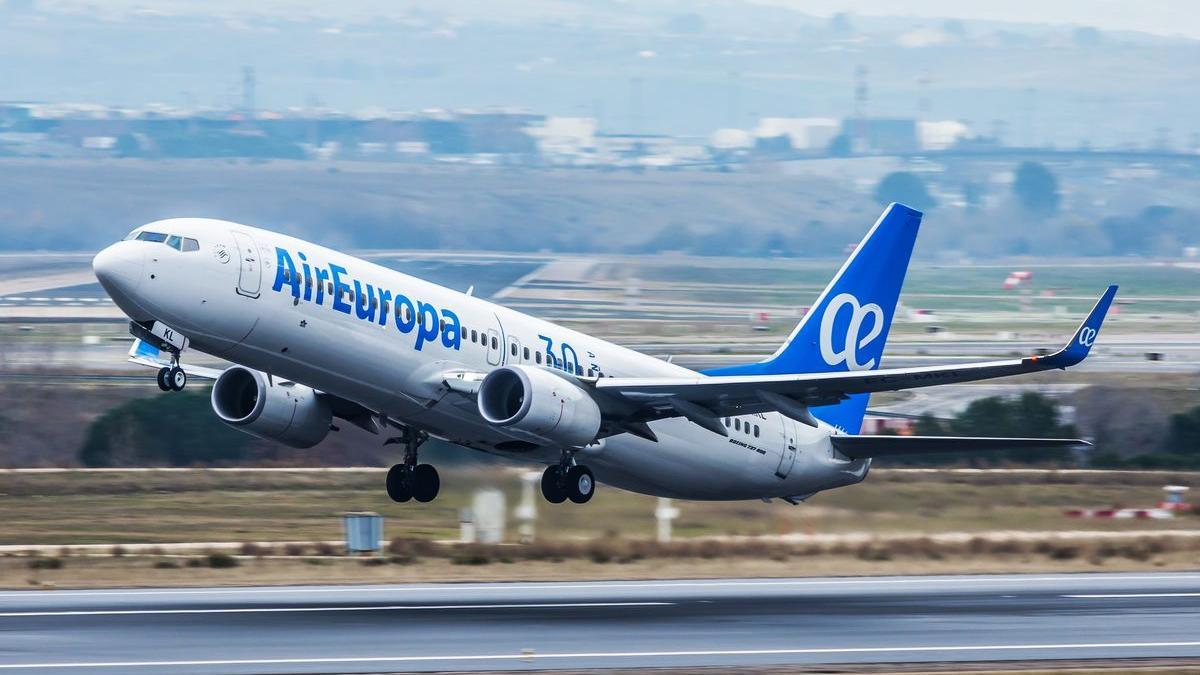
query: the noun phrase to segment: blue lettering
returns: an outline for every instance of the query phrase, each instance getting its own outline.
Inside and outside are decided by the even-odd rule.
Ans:
[[[379,313],[379,325],[385,326],[388,313],[388,306],[392,296],[391,292],[382,288],[378,289],[380,310]]]
[[[397,329],[403,333],[408,333],[412,331],[416,322],[416,311],[413,303],[409,298],[401,294],[395,295],[395,322]]]
[[[325,294],[325,285],[328,280],[329,274],[324,268],[316,268],[316,282],[317,284],[315,300],[316,304],[322,305]]]
[[[298,256],[303,266],[303,274],[304,290],[303,299],[306,301],[312,301],[312,288],[313,280],[311,275],[309,266],[306,261],[308,261],[304,253],[298,251]]]
[[[460,322],[456,314],[450,310],[442,309],[442,315],[446,323],[446,329],[442,334],[441,341],[444,347],[455,349],[460,349],[461,343],[461,329]]]
[[[418,316],[418,330],[414,349],[421,352],[424,342],[431,341],[437,336],[439,331],[438,318],[436,310],[432,305],[422,302],[417,302]]]
[[[332,305],[335,310],[349,315],[351,311],[351,306],[345,302],[344,297],[349,291],[349,286],[345,282],[341,281],[340,275],[348,272],[344,267],[331,263],[330,266],[331,277],[334,284],[333,301]]]
[[[285,284],[290,286],[293,297],[300,297],[298,277],[297,277],[295,265],[289,253],[284,248],[276,247],[277,258],[276,275],[272,289],[273,291],[280,292]]]
[[[367,284],[365,292],[358,280],[354,280],[356,313],[357,318],[371,321],[375,321],[375,297],[373,285]]]

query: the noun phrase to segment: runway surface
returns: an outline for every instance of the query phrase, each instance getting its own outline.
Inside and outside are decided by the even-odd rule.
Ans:
[[[0,670],[75,673],[285,673],[574,668],[1162,657],[1200,658],[1200,573],[767,579],[310,587],[275,587],[224,589],[0,592]]]

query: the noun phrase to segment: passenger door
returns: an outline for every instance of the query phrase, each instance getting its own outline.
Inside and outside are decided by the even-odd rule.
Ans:
[[[238,250],[240,268],[237,292],[246,297],[255,298],[259,297],[261,290],[261,268],[258,252],[253,240],[248,234],[233,230],[232,234]]]
[[[781,415],[780,418],[782,425],[782,447],[780,461],[775,473],[778,478],[782,479],[787,478],[795,462],[797,452],[796,431],[796,422],[787,417]]]

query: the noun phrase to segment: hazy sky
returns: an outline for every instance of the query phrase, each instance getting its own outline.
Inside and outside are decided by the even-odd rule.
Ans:
[[[1200,39],[1200,3],[1193,0],[906,0],[902,4],[891,0],[755,0],[767,4],[784,5],[810,14],[827,15],[839,12],[850,12],[867,15],[904,15],[928,17],[945,17],[1038,23],[1089,25],[1106,30],[1132,30],[1164,35],[1182,35]]]

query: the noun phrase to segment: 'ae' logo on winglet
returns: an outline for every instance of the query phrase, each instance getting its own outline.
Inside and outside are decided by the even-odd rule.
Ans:
[[[876,361],[873,357],[864,363],[858,363],[857,350],[864,347],[879,337],[883,329],[884,317],[881,307],[874,303],[861,304],[856,297],[848,293],[843,293],[834,297],[827,306],[823,315],[820,330],[820,349],[823,360],[831,366],[844,363],[849,370],[867,370],[875,367]],[[851,313],[850,320],[840,349],[836,349],[833,344],[833,331],[837,315],[843,306],[849,306]],[[869,316],[873,319],[867,333],[862,336],[863,322]]]

